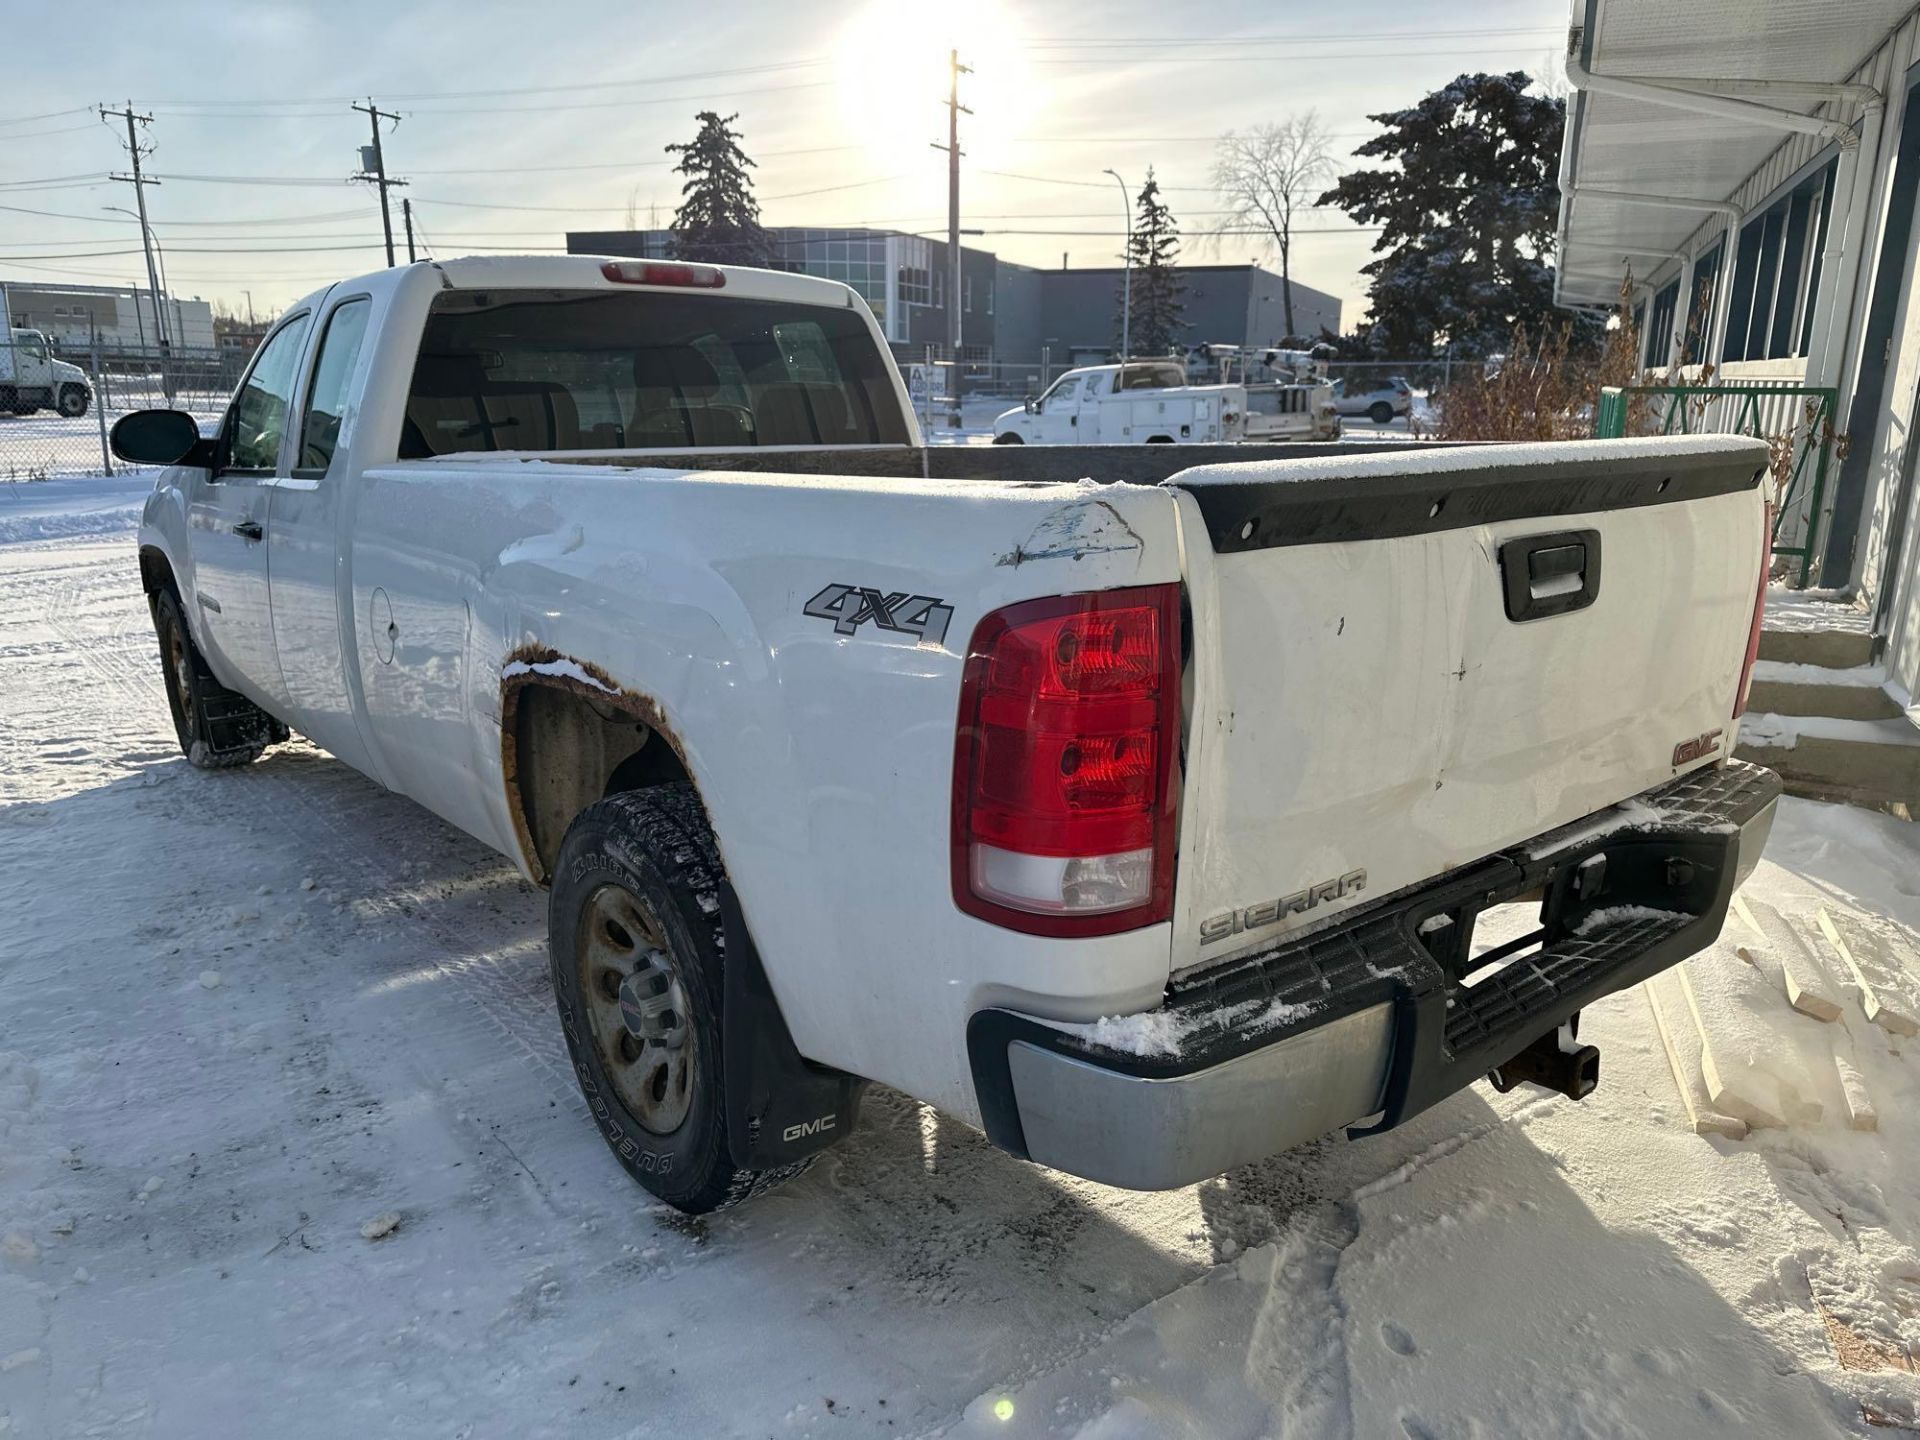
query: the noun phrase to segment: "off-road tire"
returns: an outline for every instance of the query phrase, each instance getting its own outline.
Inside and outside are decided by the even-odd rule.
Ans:
[[[549,904],[550,964],[560,1019],[577,1081],[603,1137],[623,1167],[650,1193],[686,1214],[704,1214],[742,1202],[804,1171],[811,1160],[761,1171],[735,1167],[728,1147],[722,1040],[725,953],[718,898],[725,871],[705,811],[691,784],[676,782],[611,796],[583,810],[566,832],[554,867]],[[667,1134],[654,1133],[629,1106],[602,1050],[607,1032],[595,1030],[595,1007],[583,992],[584,946],[592,941],[582,930],[593,921],[596,895],[607,886],[622,887],[654,923],[687,1009],[683,1019],[691,1038],[689,1101],[683,1118]]]
[[[245,697],[219,684],[193,641],[178,593],[168,584],[151,598],[166,694],[181,750],[191,765],[208,770],[238,767],[258,759],[269,744],[289,739],[288,729]]]
[[[1373,404],[1370,408],[1368,413],[1371,420],[1378,425],[1390,424],[1396,415],[1391,403],[1381,401]]]

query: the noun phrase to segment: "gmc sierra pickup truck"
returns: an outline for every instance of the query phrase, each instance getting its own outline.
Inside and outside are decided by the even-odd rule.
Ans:
[[[868,1081],[894,1086],[975,1126],[1012,1155],[1133,1189],[1184,1185],[1344,1126],[1356,1134],[1394,1126],[1478,1078],[1590,1090],[1599,1057],[1573,1030],[1580,1009],[1708,944],[1771,825],[1776,777],[1729,758],[1756,644],[1768,545],[1761,442],[1709,437],[1372,452],[1341,446],[925,447],[873,316],[848,287],[805,276],[679,263],[567,257],[426,261],[331,285],[290,308],[261,346],[216,433],[173,411],[137,412],[114,427],[120,456],[162,468],[140,525],[139,556],[182,750],[197,767],[242,766],[293,729],[498,850],[549,892],[551,979],[578,1082],[610,1147],[648,1190],[688,1212],[724,1206],[792,1173],[852,1128]]]

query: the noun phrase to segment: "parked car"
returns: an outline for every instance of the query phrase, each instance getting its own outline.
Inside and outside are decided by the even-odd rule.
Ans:
[[[996,417],[994,444],[1110,444],[1229,442],[1242,438],[1246,413],[1246,389],[1238,385],[1188,386],[1183,366],[1177,360],[1084,367],[1063,373],[1042,395]]]
[[[974,1126],[1011,1154],[1117,1186],[1183,1186],[1346,1125],[1363,1134],[1398,1124],[1483,1075],[1584,1095],[1597,1080],[1598,1049],[1573,1031],[1583,1007],[1709,944],[1769,831],[1778,779],[1729,757],[1757,644],[1767,538],[1765,443],[1712,435],[1279,459],[1281,446],[924,447],[881,331],[851,288],[808,276],[659,261],[503,257],[415,263],[328,285],[290,308],[262,345],[214,434],[177,411],[137,411],[114,426],[116,453],[164,469],[144,507],[138,547],[179,744],[196,767],[244,766],[293,729],[499,851],[549,892],[549,959],[564,1038],[592,1117],[620,1162],[655,1196],[694,1213],[739,1201],[791,1175],[854,1127],[865,1083],[884,1082]],[[1526,906],[1535,928],[1522,942],[1475,949],[1476,925],[1497,906]]]
[[[1405,416],[1410,413],[1412,402],[1412,387],[1404,377],[1392,377],[1384,383],[1369,389],[1348,391],[1344,377],[1334,382],[1336,408],[1342,416],[1366,416],[1379,425],[1389,424],[1396,416]]]

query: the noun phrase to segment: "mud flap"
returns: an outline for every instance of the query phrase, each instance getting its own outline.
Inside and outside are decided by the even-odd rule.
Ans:
[[[730,883],[720,887],[721,916],[725,943],[723,1020],[724,1086],[728,1143],[732,1162],[740,1168],[759,1170],[791,1164],[843,1140],[855,1123],[866,1080],[804,1060],[794,1044]]]

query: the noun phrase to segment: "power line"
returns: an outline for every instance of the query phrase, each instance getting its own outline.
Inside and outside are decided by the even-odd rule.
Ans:
[[[827,63],[823,56],[807,59],[705,71],[628,78],[620,80],[586,81],[561,85],[450,91],[395,92],[389,96],[392,103],[440,99],[477,99],[507,96],[575,92],[726,78],[744,75],[779,72]],[[270,100],[248,99],[217,100],[200,97],[178,100],[160,100],[152,103],[160,106],[241,107],[265,103],[335,105],[356,99],[352,96],[330,95],[299,97],[274,97]]]
[[[48,119],[61,118],[72,115],[93,113],[94,106],[84,105],[68,109],[23,116],[17,116],[0,119],[0,127],[31,123]]]

